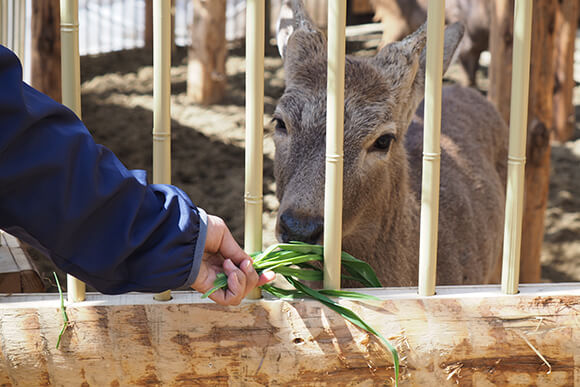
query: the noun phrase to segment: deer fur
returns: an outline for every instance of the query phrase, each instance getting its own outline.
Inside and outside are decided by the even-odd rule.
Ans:
[[[423,108],[421,102],[424,94],[426,29],[422,27],[404,40],[387,45],[373,57],[346,56],[344,132],[343,250],[370,263],[385,286],[408,286],[417,284],[423,132]],[[507,127],[494,107],[475,90],[456,86],[444,87],[442,103],[441,174],[437,272],[437,284],[469,284],[489,282],[494,274],[502,248],[507,152]],[[325,37],[304,11],[301,0],[285,0],[278,25],[278,46],[284,61],[286,88],[275,110],[275,174],[278,198],[280,202],[276,231],[279,241],[300,240],[312,243],[322,243],[325,164],[327,50]],[[445,29],[444,69],[446,69],[463,34],[463,26],[454,23]],[[388,151],[384,149],[385,141],[391,139]]]

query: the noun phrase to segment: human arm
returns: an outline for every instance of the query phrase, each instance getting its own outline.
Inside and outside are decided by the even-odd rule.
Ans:
[[[117,294],[132,291],[156,292],[194,284],[201,267],[205,269],[204,253],[207,231],[207,214],[192,203],[185,193],[171,185],[148,185],[142,172],[127,170],[111,151],[95,143],[81,121],[68,109],[23,83],[21,66],[10,51],[0,46],[0,227],[46,253],[61,269],[90,284],[103,293]]]

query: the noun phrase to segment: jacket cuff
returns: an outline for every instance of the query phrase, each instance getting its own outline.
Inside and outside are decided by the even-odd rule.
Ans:
[[[203,209],[198,207],[199,219],[199,231],[196,244],[194,249],[193,264],[189,275],[184,285],[185,286],[190,287],[195,281],[199,273],[199,271],[203,257],[207,233],[207,213]]]

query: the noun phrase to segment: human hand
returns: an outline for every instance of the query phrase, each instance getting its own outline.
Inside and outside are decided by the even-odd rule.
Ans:
[[[274,279],[276,273],[270,272],[264,272],[260,277],[253,267],[252,260],[237,243],[223,220],[216,216],[208,215],[207,234],[203,258],[197,278],[191,287],[199,292],[204,293],[211,289],[218,273],[224,272],[228,278],[228,288],[218,290],[209,296],[215,303],[222,305],[239,305],[243,298],[253,289]]]

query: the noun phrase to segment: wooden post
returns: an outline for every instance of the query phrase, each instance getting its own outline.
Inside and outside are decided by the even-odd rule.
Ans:
[[[554,25],[556,29],[555,36],[554,64],[555,68],[555,79],[553,103],[553,121],[554,129],[552,132],[552,138],[563,143],[573,137],[575,126],[575,113],[572,101],[573,91],[575,84],[573,76],[574,70],[574,57],[576,33],[578,22],[579,3],[578,0],[562,0],[558,2],[556,13],[556,17]]]
[[[272,7],[271,0],[265,0],[265,18],[264,23],[265,29],[264,27],[265,35],[264,43],[265,45],[265,55],[268,55],[270,45],[270,41],[272,24],[271,22],[272,18]]]
[[[31,51],[30,64],[31,86],[46,94],[60,103],[62,99],[61,92],[61,52],[59,0],[32,0],[31,31]]]
[[[363,14],[369,14],[373,12],[373,8],[370,0],[354,0],[352,1],[351,2],[351,12],[356,15]]]
[[[145,24],[144,35],[145,47],[149,48],[153,48],[153,0],[145,0]]]
[[[550,138],[553,126],[553,104],[554,70],[553,56],[555,36],[554,26],[557,4],[558,0],[534,0],[534,10],[532,34],[532,47],[528,123],[528,135],[526,155],[525,184],[525,196],[521,254],[523,258],[521,266],[520,277],[520,282],[539,282],[541,275],[540,258],[544,232],[544,221],[548,198],[551,147]]]
[[[489,44],[491,57],[491,61],[489,67],[489,82],[488,99],[493,102],[505,121],[509,126],[510,106],[510,90],[512,78],[513,36],[514,0],[492,0],[492,13]]]
[[[534,0],[533,16],[529,99],[528,130],[526,153],[524,200],[520,272],[520,282],[539,282],[541,274],[540,257],[544,231],[544,221],[549,183],[550,155],[550,135],[553,125],[553,104],[554,70],[553,55],[555,31],[555,20],[557,0]],[[495,11],[491,14],[501,17],[496,20],[492,17],[492,27],[490,35],[490,46],[491,54],[489,98],[494,103],[508,124],[511,77],[511,55],[513,35],[513,0],[494,0]]]
[[[192,41],[189,50],[187,93],[193,102],[203,104],[213,104],[221,100],[225,93],[227,80],[225,66],[227,54],[225,34],[226,0],[214,0],[210,1],[194,0],[194,18],[191,30]]]

